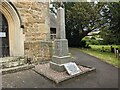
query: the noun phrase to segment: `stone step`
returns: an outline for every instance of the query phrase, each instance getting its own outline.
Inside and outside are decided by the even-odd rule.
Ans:
[[[4,58],[0,58],[0,63],[7,62],[12,62],[17,61],[21,59],[24,59],[24,57],[2,57]]]
[[[23,65],[25,64],[25,59],[20,57],[3,57],[5,58],[0,58],[0,62],[2,65],[2,69],[7,68],[9,68]]]
[[[20,71],[26,70],[36,67],[32,64],[28,65],[29,64],[25,64],[25,65],[14,67],[2,69],[1,68],[0,73],[1,71],[3,76],[5,74],[14,73]]]

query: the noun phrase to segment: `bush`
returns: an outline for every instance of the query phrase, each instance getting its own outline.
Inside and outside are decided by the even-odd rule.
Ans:
[[[90,44],[87,44],[85,40],[81,40],[83,41],[80,41],[80,47],[88,48],[92,48],[88,45]]]
[[[80,47],[85,47],[86,46],[86,42],[87,41],[83,40],[81,41],[80,42]]]
[[[89,44],[94,45],[99,45],[99,41],[95,40],[90,40]]]

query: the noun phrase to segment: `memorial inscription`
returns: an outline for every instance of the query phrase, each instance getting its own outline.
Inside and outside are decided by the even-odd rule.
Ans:
[[[76,64],[77,63],[70,62],[65,64],[64,65],[64,66],[69,75],[73,75],[78,74],[81,72],[82,72],[78,67]]]

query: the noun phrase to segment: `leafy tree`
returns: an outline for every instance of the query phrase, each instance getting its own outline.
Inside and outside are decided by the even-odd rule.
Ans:
[[[106,20],[106,23],[107,27],[103,28],[100,34],[103,39],[104,39],[104,43],[107,44],[120,44],[120,2],[113,2],[111,3],[107,3],[107,5],[103,8],[102,12],[102,16],[104,20],[105,22]]]
[[[102,8],[105,5],[102,3],[100,3],[96,5],[94,3],[82,2],[66,2],[68,3],[64,3],[65,10],[65,14],[66,28],[66,34],[68,41],[69,46],[79,47],[80,46],[80,42],[82,39],[83,38],[90,32],[96,29],[97,29],[103,25],[100,23],[102,19],[101,18],[100,12]],[[57,4],[55,4],[54,5],[57,9]],[[52,12],[55,10],[51,9]]]
[[[75,3],[67,3],[65,4],[66,18],[66,28],[67,38],[69,42],[69,46],[76,46],[76,47],[80,46],[80,42],[82,39],[83,38],[90,32],[96,29],[97,29],[102,26],[101,21],[102,20],[101,17],[100,12],[104,4],[102,3],[100,3],[96,5],[93,4],[95,3],[81,2],[77,2]]]

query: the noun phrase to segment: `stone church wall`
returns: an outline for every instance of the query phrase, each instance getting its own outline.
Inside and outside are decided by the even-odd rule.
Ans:
[[[34,58],[36,60],[47,60],[51,59],[52,53],[52,45],[50,41],[49,42],[50,38],[50,31],[49,22],[50,24],[49,19],[49,12],[48,3],[36,2],[14,2],[14,4],[18,11],[22,20],[23,29],[24,37],[25,42],[24,40],[24,42],[25,56]]]

